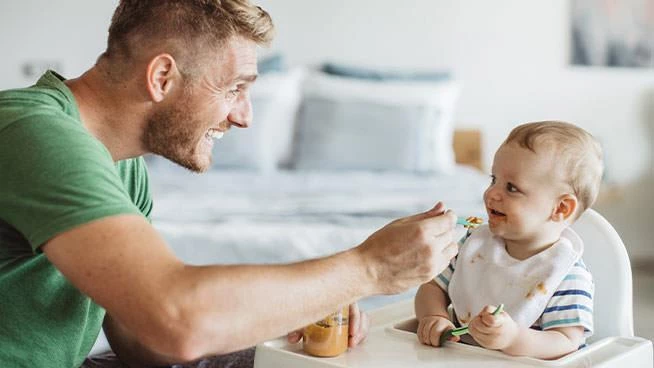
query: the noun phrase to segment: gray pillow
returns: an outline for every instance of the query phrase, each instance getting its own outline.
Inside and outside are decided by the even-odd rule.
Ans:
[[[390,105],[358,100],[341,101],[317,97],[308,97],[303,101],[300,113],[297,141],[296,169],[346,170],[381,170],[427,172],[435,171],[435,149],[432,138],[439,127],[441,112],[427,106],[413,105]]]
[[[294,146],[293,167],[302,170],[381,170],[434,173],[451,173],[455,166],[452,144],[453,128],[453,112],[460,88],[459,82],[452,80],[433,82],[395,81],[374,81],[333,76],[317,72],[306,77],[303,87],[303,100],[298,118]]]

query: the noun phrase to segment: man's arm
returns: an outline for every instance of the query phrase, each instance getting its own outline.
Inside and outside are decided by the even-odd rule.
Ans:
[[[443,269],[456,251],[451,232],[455,220],[454,215],[438,216],[433,208],[426,213],[395,221],[371,236],[361,246],[329,257],[286,265],[187,266],[177,259],[156,231],[144,218],[134,215],[113,216],[89,223],[56,236],[42,248],[49,259],[73,284],[105,308],[113,323],[118,327],[116,336],[128,336],[156,356],[174,362],[195,360],[204,356],[231,352],[286,333],[323,317],[342,305],[351,303],[364,296],[379,293],[395,293],[427,280]]]
[[[147,365],[152,365],[161,366],[173,364],[172,362],[179,362],[173,357],[156,353],[139,342],[133,334],[120,324],[108,314],[106,313],[103,324],[103,330],[110,344],[112,351],[120,358],[121,362],[129,367],[137,367]]]

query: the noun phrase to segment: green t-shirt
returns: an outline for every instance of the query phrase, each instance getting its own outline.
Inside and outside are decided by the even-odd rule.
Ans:
[[[115,163],[106,147],[89,133],[82,124],[74,97],[58,74],[49,71],[32,87],[0,92],[0,367],[79,367],[91,349],[100,331],[105,311],[66,280],[39,249],[43,244],[58,234],[94,220],[118,214],[140,214],[148,218],[152,207],[145,162],[141,157]],[[91,244],[98,248],[104,244]]]

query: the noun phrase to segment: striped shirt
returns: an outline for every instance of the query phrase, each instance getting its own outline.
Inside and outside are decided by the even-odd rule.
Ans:
[[[530,328],[540,330],[546,330],[554,328],[580,326],[584,328],[584,335],[587,339],[593,333],[593,305],[594,285],[591,274],[583,262],[579,260],[574,265],[557,288],[540,317]],[[456,256],[450,262],[447,268],[433,280],[448,295],[449,283],[455,271]],[[459,241],[459,245],[463,245],[469,234],[468,234]]]

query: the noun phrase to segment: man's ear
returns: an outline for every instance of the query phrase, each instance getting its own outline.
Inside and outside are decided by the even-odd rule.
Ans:
[[[551,216],[552,220],[558,222],[565,221],[569,219],[573,216],[577,209],[578,205],[578,201],[576,196],[569,194],[565,194],[559,198],[553,211]]]
[[[175,59],[171,55],[163,53],[156,56],[151,60],[147,67],[147,89],[153,102],[161,102],[178,84],[181,85],[180,74],[177,68]]]

